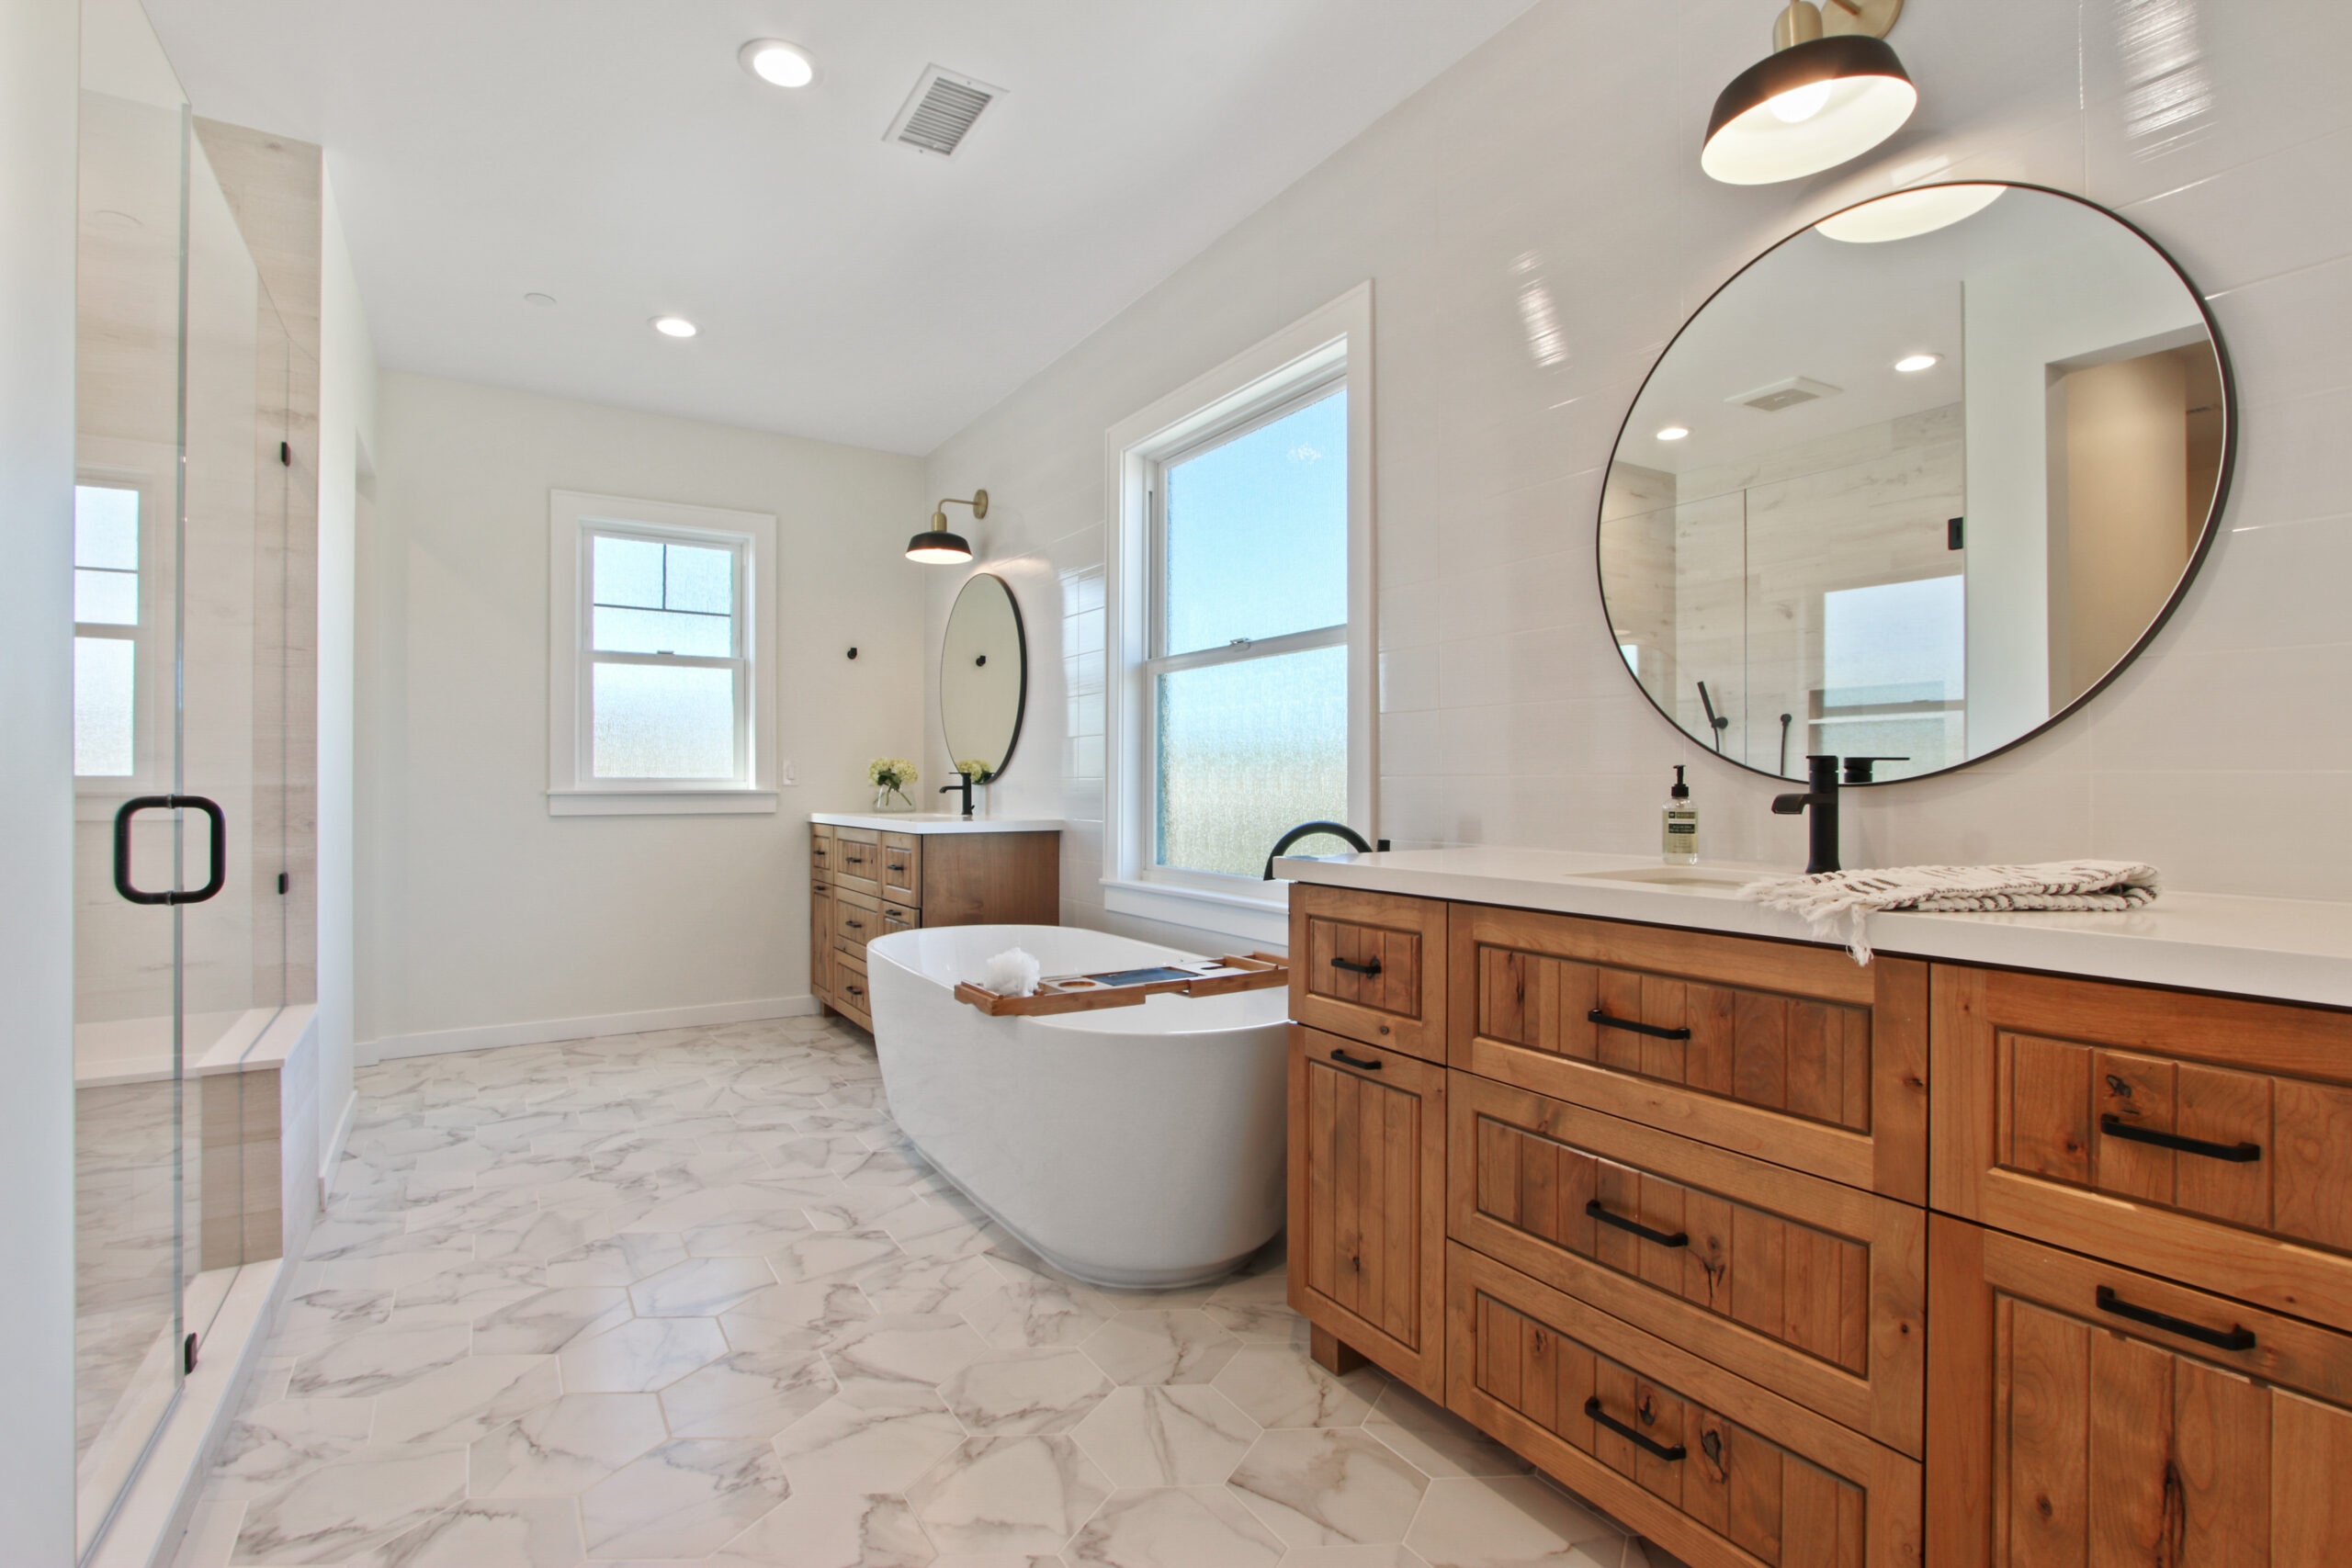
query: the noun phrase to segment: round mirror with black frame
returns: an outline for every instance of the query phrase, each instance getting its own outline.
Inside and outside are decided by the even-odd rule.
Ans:
[[[945,625],[941,660],[940,699],[943,731],[954,767],[974,773],[974,783],[986,783],[1002,773],[1017,744],[1025,712],[1026,675],[1025,635],[1018,604],[1007,582],[993,574],[979,573],[964,583]]]
[[[2139,229],[2092,202],[2036,186],[1981,183],[1922,186],[1842,209],[1769,249],[1719,288],[1668,344],[1622,425],[1600,504],[1598,565],[1608,623],[1627,669],[1661,713],[1710,750],[1766,775],[1802,777],[1808,754],[1876,759],[1874,783],[1944,773],[2014,747],[2078,707],[2132,661],[2177,604],[2216,533],[2229,483],[2237,425],[2232,376],[2217,327],[2180,267]]]

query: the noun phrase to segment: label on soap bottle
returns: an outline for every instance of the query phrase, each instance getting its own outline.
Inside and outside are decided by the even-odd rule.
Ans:
[[[1695,809],[1669,807],[1664,813],[1663,852],[1668,856],[1696,859],[1698,852],[1698,815]]]

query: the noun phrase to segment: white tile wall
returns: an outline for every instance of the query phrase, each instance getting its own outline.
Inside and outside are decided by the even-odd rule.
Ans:
[[[1800,861],[1804,823],[1766,812],[1771,783],[1711,761],[1639,699],[1608,637],[1593,575],[1594,513],[1615,429],[1649,365],[1684,317],[1750,254],[1830,209],[1931,172],[2038,181],[2112,205],[2170,248],[2210,296],[2240,377],[2243,437],[2225,533],[2183,608],[2140,664],[2057,732],[1956,778],[1886,786],[1854,801],[1847,820],[1851,863],[2103,854],[2152,859],[2181,887],[2339,898],[2352,861],[2352,739],[2341,699],[2352,687],[2352,507],[2343,439],[2352,405],[2352,8],[2303,0],[1912,0],[1894,39],[1924,94],[1915,123],[1874,155],[1808,183],[1734,190],[1697,173],[1698,145],[1714,93],[1766,48],[1770,9],[1747,0],[1693,0],[1670,7],[1544,0],[933,455],[933,494],[991,489],[982,561],[1035,563],[1022,587],[1037,660],[1068,693],[1030,709],[1033,730],[998,795],[999,808],[1059,812],[1077,822],[1065,858],[1065,918],[1102,924],[1100,710],[1081,701],[1080,637],[1100,634],[1072,594],[1102,563],[1102,434],[1109,424],[1368,276],[1375,281],[1383,796],[1377,830],[1401,843],[1489,842],[1647,852],[1669,765],[1690,761],[1713,855]],[[956,582],[941,573],[930,601],[933,645]],[[2152,129],[2148,107],[2165,100],[2195,111]]]

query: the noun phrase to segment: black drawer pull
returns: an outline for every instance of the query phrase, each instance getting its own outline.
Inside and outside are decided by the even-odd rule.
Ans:
[[[1585,1207],[1586,1213],[1592,1218],[1667,1247],[1683,1247],[1689,1245],[1690,1237],[1686,1232],[1667,1233],[1648,1227],[1635,1221],[1615,1214],[1605,1208],[1599,1200],[1589,1200]]]
[[[850,929],[860,930],[864,929],[863,922],[853,919],[849,919],[844,922]]]
[[[1683,1444],[1663,1445],[1634,1428],[1613,1419],[1605,1413],[1599,1396],[1589,1397],[1584,1406],[1584,1414],[1607,1429],[1628,1439],[1657,1458],[1668,1461],[1679,1461],[1687,1457],[1687,1449]]]
[[[2248,1141],[2231,1145],[2207,1141],[2142,1127],[2109,1114],[2100,1116],[2100,1131],[2108,1135],[2193,1155],[2234,1163],[2250,1163],[2261,1158],[2261,1145]]]
[[[855,986],[848,986],[844,987],[846,994],[854,996],[862,996],[865,994],[863,988]]]
[[[888,869],[894,871],[903,871],[906,867],[901,863],[892,863],[888,865]]]
[[[2229,1351],[2253,1350],[2257,1341],[2254,1331],[2233,1325],[2228,1331],[2218,1330],[2120,1300],[2111,1289],[2103,1285],[2096,1289],[2096,1303],[2101,1311]]]
[[[1692,1036],[1689,1027],[1668,1028],[1612,1017],[1598,1007],[1588,1013],[1588,1021],[1599,1026],[1617,1029],[1663,1039],[1687,1041]]]
[[[1376,976],[1382,973],[1382,966],[1378,959],[1367,964],[1361,964],[1335,956],[1330,961],[1331,967],[1365,976]]]
[[[1370,1071],[1380,1071],[1384,1064],[1377,1060],[1363,1060],[1351,1056],[1342,1050],[1335,1049],[1329,1053],[1330,1058],[1350,1066]]]

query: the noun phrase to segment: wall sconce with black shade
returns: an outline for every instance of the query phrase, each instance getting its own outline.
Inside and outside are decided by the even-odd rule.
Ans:
[[[1886,140],[1908,120],[1918,96],[1897,54],[1883,39],[1902,11],[1902,0],[1792,0],[1774,25],[1774,52],[1739,74],[1716,100],[1702,157],[1702,171],[1716,180],[1743,186],[1774,183],[1818,173],[1860,155]]]
[[[975,520],[985,519],[989,502],[987,491],[978,490],[971,499],[943,498],[932,516],[930,528],[910,536],[905,553],[908,559],[926,564],[960,564],[973,559],[973,552],[966,537],[948,529],[944,509],[948,503],[971,507]]]

